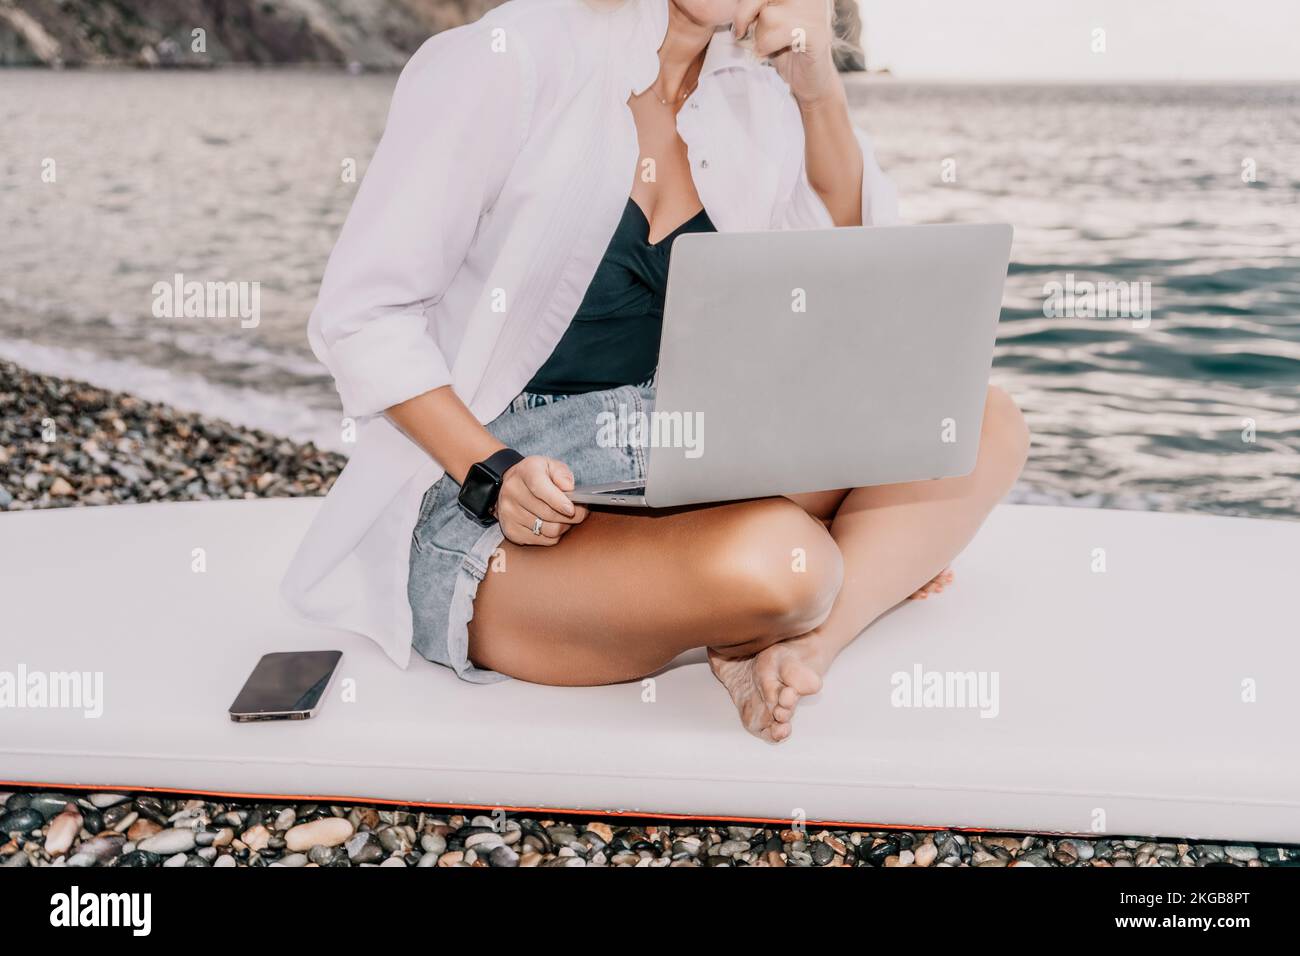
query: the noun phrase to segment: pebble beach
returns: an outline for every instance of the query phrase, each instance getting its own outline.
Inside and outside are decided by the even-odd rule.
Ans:
[[[11,363],[0,360],[0,510],[107,505],[131,502],[210,500],[315,495],[326,493],[347,460],[342,456],[267,434],[76,382],[30,373]]]
[[[20,790],[0,793],[0,866],[143,867],[551,866],[1184,867],[1300,866],[1300,848],[1115,837],[1098,838],[927,831],[763,827],[713,823],[532,815],[377,806],[274,802],[217,802],[207,799],[127,793],[72,793]],[[327,491],[345,463],[344,456],[90,385],[32,373],[0,360],[0,511],[142,502],[319,495]]]
[[[500,812],[490,815],[386,807],[275,803],[224,803],[193,799],[111,793],[18,792],[5,795],[0,830],[10,837],[0,848],[0,866],[137,867],[354,867],[718,867],[1223,867],[1300,866],[1300,848],[1112,838],[1101,839],[936,831],[776,828],[715,824],[538,817]]]

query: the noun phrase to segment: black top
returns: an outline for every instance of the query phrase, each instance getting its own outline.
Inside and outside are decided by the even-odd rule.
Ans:
[[[550,357],[525,388],[529,392],[554,395],[590,392],[649,381],[657,366],[670,251],[673,240],[682,233],[716,231],[704,209],[657,242],[649,242],[650,223],[637,203],[629,198],[623,215],[575,315]]]

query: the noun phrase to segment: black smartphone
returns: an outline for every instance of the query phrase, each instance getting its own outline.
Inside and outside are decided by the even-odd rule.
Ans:
[[[248,721],[308,719],[316,714],[332,683],[343,652],[332,651],[279,652],[269,653],[261,658],[229,709],[230,719],[241,722]]]

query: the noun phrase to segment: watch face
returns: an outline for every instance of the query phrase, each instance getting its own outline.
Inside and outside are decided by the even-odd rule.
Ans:
[[[494,503],[498,488],[497,477],[477,462],[470,468],[459,496],[460,503],[469,511],[481,519],[490,518],[490,508]]]

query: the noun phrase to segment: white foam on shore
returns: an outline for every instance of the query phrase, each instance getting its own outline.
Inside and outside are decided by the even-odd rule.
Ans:
[[[87,382],[93,386],[126,393],[247,428],[254,428],[299,442],[312,441],[317,447],[347,455],[348,447],[341,441],[341,411],[315,408],[246,387],[233,387],[213,383],[197,375],[183,375],[130,361],[104,358],[89,350],[54,347],[21,340],[0,340],[0,357],[35,373]],[[1122,495],[1091,495],[1079,497],[1019,484],[1007,495],[1009,503],[1054,505],[1148,511],[1185,511],[1185,504],[1174,496],[1149,493]]]
[[[257,429],[300,442],[313,441],[319,448],[347,454],[340,430],[341,412],[307,406],[253,389],[219,385],[196,375],[182,375],[130,361],[107,359],[88,350],[54,347],[21,340],[0,340],[0,357],[35,373],[85,382],[96,387],[121,392],[228,422],[239,427]]]

